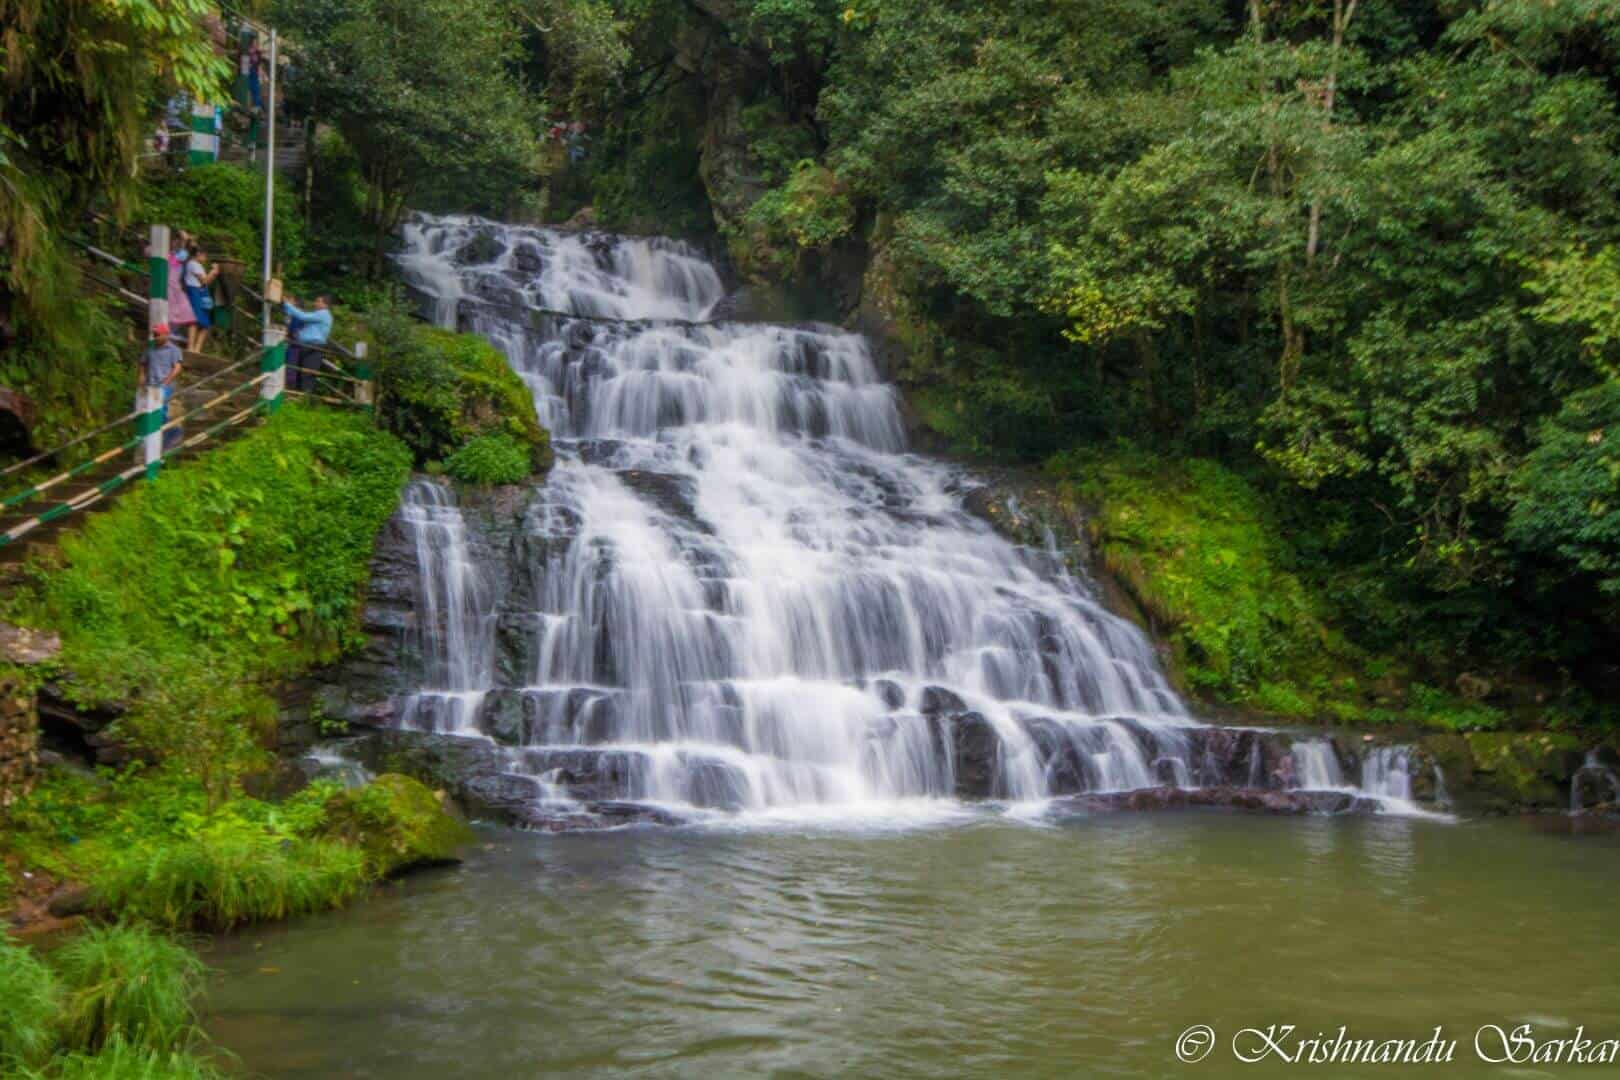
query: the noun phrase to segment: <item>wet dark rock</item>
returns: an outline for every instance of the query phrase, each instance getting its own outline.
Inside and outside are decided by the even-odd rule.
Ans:
[[[68,918],[89,913],[94,906],[92,889],[88,885],[68,883],[58,887],[47,900],[47,909],[51,915],[60,918]]]
[[[932,716],[965,712],[967,708],[965,701],[958,695],[949,689],[938,686],[929,686],[921,693],[920,710],[924,715]]]
[[[1061,801],[1055,810],[1086,813],[1159,811],[1192,808],[1212,808],[1283,815],[1369,813],[1377,810],[1378,802],[1348,794],[1287,791],[1260,791],[1246,788],[1224,787],[1185,789],[1167,786],[1117,793],[1101,793],[1072,796]]]
[[[642,498],[675,517],[708,533],[708,526],[699,519],[695,506],[695,483],[690,477],[633,469],[620,471],[617,476],[628,487]]]
[[[873,682],[871,688],[887,709],[892,710],[902,708],[905,703],[905,694],[903,688],[893,681],[885,679],[878,679]]]
[[[949,748],[953,764],[956,796],[965,799],[984,799],[996,797],[1001,757],[1001,741],[993,726],[984,716],[975,712],[964,712],[934,719],[941,737]]]
[[[492,263],[505,253],[505,245],[490,231],[479,231],[455,253],[451,260],[459,267],[479,266]]]

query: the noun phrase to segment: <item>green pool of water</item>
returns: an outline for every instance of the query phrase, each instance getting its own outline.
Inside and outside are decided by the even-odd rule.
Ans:
[[[1078,819],[1045,827],[994,819],[902,831],[642,829],[554,837],[490,830],[465,866],[417,876],[348,911],[218,940],[212,948],[211,1031],[254,1072],[273,1077],[856,1077],[1613,1075],[1605,1066],[1487,1065],[1475,1055],[1479,1027],[1533,1025],[1533,1038],[1620,1037],[1620,836],[1564,834],[1515,821],[1450,824],[1389,818],[1282,818],[1186,813]],[[1233,1059],[1234,1032],[1292,1023],[1294,1035],[1427,1040],[1437,1025],[1458,1044],[1450,1066],[1289,1065],[1273,1055],[1251,1066]],[[1196,1065],[1177,1061],[1177,1036],[1199,1023],[1215,1031],[1214,1050]]]

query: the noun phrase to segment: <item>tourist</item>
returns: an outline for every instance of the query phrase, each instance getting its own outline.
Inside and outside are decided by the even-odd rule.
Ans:
[[[257,112],[263,108],[262,75],[265,69],[265,58],[255,35],[246,52],[247,80],[253,109]]]
[[[142,383],[145,388],[161,388],[162,402],[159,412],[160,426],[168,423],[168,407],[174,391],[174,384],[183,369],[184,358],[180,349],[173,343],[170,326],[161,323],[152,329],[151,341],[141,358]],[[176,430],[165,432],[164,440],[165,448],[178,440],[180,432]]]
[[[190,234],[183,230],[178,230],[169,259],[168,293],[169,311],[168,327],[176,333],[183,332],[189,340],[192,328],[196,322],[192,306],[183,284],[183,273],[192,241]]]
[[[283,307],[289,321],[288,330],[293,343],[290,349],[289,364],[290,389],[313,393],[316,385],[316,376],[321,364],[321,352],[328,341],[333,323],[333,317],[329,309],[329,298],[325,295],[317,295],[314,300],[314,309],[306,311],[296,306],[296,297],[289,297]]]
[[[200,246],[193,244],[190,249],[189,256],[182,274],[184,292],[191,306],[194,322],[189,331],[188,350],[194,353],[203,351],[211,328],[213,303],[210,288],[219,272],[219,266],[210,267],[207,254]]]

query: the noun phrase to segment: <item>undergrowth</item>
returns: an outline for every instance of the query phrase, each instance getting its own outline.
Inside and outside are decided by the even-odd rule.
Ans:
[[[1261,495],[1239,475],[1207,459],[1162,459],[1123,445],[1103,450],[1072,451],[1052,458],[1047,468],[1068,496],[1087,505],[1088,523],[1105,569],[1122,584],[1171,646],[1175,671],[1191,692],[1208,701],[1237,705],[1292,719],[1351,724],[1415,724],[1446,730],[1489,729],[1505,720],[1498,709],[1412,682],[1408,669],[1390,658],[1366,655],[1334,628],[1332,613],[1296,570],[1296,557]]]
[[[220,1075],[214,1068],[191,1055],[205,1044],[195,1007],[205,971],[201,960],[181,942],[146,928],[121,925],[89,928],[46,957],[0,936],[0,1075],[35,1080],[149,1078],[212,1078]]]

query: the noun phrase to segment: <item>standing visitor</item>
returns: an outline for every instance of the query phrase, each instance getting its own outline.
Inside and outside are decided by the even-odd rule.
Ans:
[[[296,297],[289,297],[283,307],[289,321],[289,335],[294,343],[290,349],[289,377],[292,389],[307,392],[315,391],[317,373],[320,365],[320,349],[327,344],[333,324],[333,317],[329,309],[329,298],[325,295],[317,295],[314,300],[314,309],[306,311],[296,306]]]
[[[141,359],[142,384],[149,388],[162,388],[162,403],[160,411],[160,424],[167,424],[169,403],[173,395],[175,381],[183,369],[183,353],[172,341],[169,326],[164,323],[153,327],[151,340]],[[164,433],[165,449],[178,441],[180,432],[176,429]]]
[[[190,303],[195,321],[190,331],[189,352],[203,352],[212,324],[212,314],[213,302],[210,291],[210,286],[219,273],[219,267],[209,267],[207,253],[199,246],[193,245],[190,250],[190,256],[185,265],[182,279],[185,293]]]
[[[196,318],[183,282],[183,272],[189,257],[189,251],[192,241],[189,233],[179,230],[173,248],[169,256],[169,277],[167,294],[169,302],[169,328],[177,332],[184,331],[189,341]]]
[[[263,109],[261,72],[264,70],[265,58],[255,34],[247,50],[247,81],[253,108],[256,112]]]

